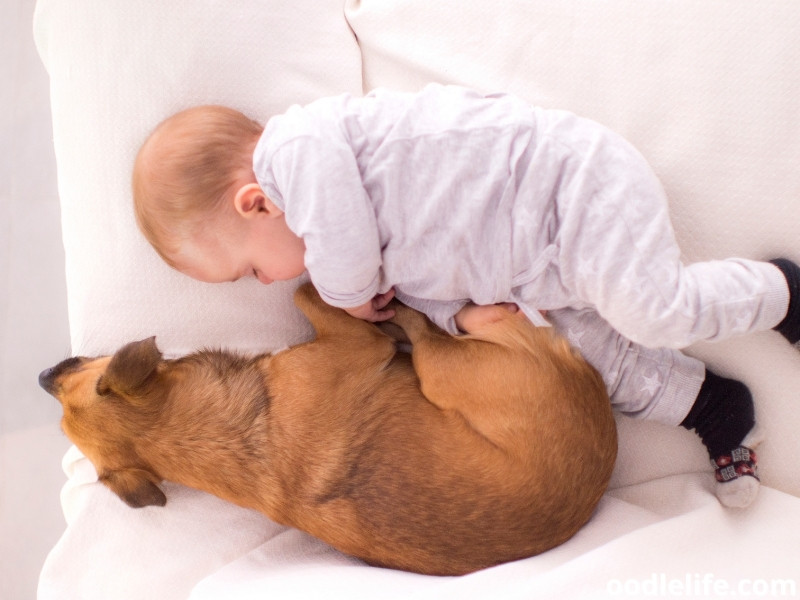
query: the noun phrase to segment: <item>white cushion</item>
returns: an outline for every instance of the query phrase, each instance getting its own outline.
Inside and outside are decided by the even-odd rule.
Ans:
[[[339,0],[204,2],[144,0],[131,3],[41,0],[36,7],[35,39],[51,80],[51,97],[67,272],[69,315],[73,352],[86,355],[110,353],[126,342],[155,334],[166,354],[181,354],[210,345],[254,351],[275,349],[306,338],[310,331],[290,301],[296,282],[265,287],[252,280],[220,285],[199,284],[165,266],[137,230],[132,211],[130,173],[135,155],[148,133],[166,116],[192,105],[214,103],[230,105],[261,121],[292,104],[343,92],[361,93],[361,63],[356,41],[343,18]]]
[[[542,105],[568,108],[601,121],[625,134],[648,156],[667,185],[678,235],[689,260],[735,254],[766,258],[782,253],[800,261],[797,209],[800,169],[797,99],[800,88],[800,4],[783,0],[611,0],[593,3],[580,0],[402,0],[347,0],[346,15],[363,49],[365,85],[416,89],[429,81],[455,82],[485,90],[509,90]],[[768,437],[762,448],[763,478],[771,485],[795,496],[764,488],[750,510],[724,510],[715,499],[706,455],[693,433],[620,418],[620,455],[612,486],[589,525],[553,552],[461,578],[428,578],[356,565],[308,536],[274,527],[266,518],[179,486],[167,485],[168,507],[131,511],[98,482],[91,465],[74,450],[64,459],[70,481],[61,498],[70,526],[51,554],[41,578],[41,599],[146,598],[176,599],[293,597],[368,598],[605,597],[629,582],[641,588],[654,573],[679,583],[698,570],[735,585],[743,575],[740,563],[729,559],[731,547],[748,547],[747,577],[765,580],[794,574],[800,486],[794,459],[798,454],[800,356],[769,333],[718,345],[691,349],[726,374],[751,384]],[[130,339],[155,334],[171,354],[210,344],[263,350],[303,338],[308,332],[287,301],[292,284],[270,288],[247,282],[215,286],[198,285],[164,267],[136,231],[130,207],[129,182],[132,156],[148,131],[163,117],[190,104],[222,101],[255,114],[340,91],[361,91],[359,50],[342,14],[342,0],[140,1],[134,3],[38,0],[36,40],[50,72],[74,350],[89,354],[109,352]],[[699,536],[705,544],[686,545]]]

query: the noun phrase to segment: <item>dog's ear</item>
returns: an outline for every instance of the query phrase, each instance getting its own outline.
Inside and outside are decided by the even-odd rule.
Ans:
[[[125,503],[134,508],[139,508],[147,506],[164,506],[166,502],[166,497],[154,480],[154,476],[146,470],[134,468],[103,472],[98,479],[120,497]]]
[[[163,358],[155,343],[155,337],[151,337],[144,340],[130,343],[124,346],[114,354],[97,386],[98,395],[104,395],[112,391],[128,396],[134,396],[138,394],[155,372],[158,365]]]

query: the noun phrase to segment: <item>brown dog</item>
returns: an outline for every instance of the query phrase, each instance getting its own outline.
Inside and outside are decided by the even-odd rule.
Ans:
[[[522,315],[503,312],[499,320],[459,338],[447,335],[414,310],[398,305],[395,320],[413,344],[412,355],[397,351],[395,340],[374,326],[324,304],[309,284],[299,289],[294,299],[316,329],[317,339],[274,355],[246,358],[226,352],[208,351],[164,361],[152,338],[126,345],[112,357],[69,359],[39,375],[41,385],[63,403],[63,430],[96,467],[100,480],[131,506],[164,505],[167,499],[157,485],[165,479],[203,490],[242,506],[258,509],[277,522],[301,529],[370,564],[438,575],[456,575],[537,554],[569,539],[590,517],[608,483],[616,454],[616,429],[601,377],[548,328],[534,328]]]

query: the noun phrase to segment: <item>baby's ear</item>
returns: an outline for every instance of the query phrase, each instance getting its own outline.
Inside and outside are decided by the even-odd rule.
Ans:
[[[240,187],[237,191],[234,197],[234,207],[239,215],[246,218],[252,218],[259,215],[264,215],[274,217],[282,215],[283,211],[276,206],[263,191],[257,183],[249,183]]]

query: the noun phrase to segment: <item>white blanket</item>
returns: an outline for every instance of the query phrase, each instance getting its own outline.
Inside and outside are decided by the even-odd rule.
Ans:
[[[800,4],[784,0],[609,0],[605,2],[530,0],[402,0],[245,0],[237,3],[142,0],[132,3],[38,0],[35,28],[37,46],[49,72],[66,257],[70,323],[75,354],[106,354],[129,340],[156,334],[167,354],[180,354],[209,345],[251,351],[275,349],[307,338],[310,330],[288,300],[295,283],[263,287],[253,281],[211,286],[191,281],[167,269],[136,232],[130,205],[130,168],[138,145],[158,120],[186,106],[202,103],[228,103],[262,120],[291,104],[345,91],[357,93],[379,86],[416,90],[430,80],[514,92],[537,104],[568,109],[603,122],[629,138],[650,160],[668,191],[674,223],[687,260],[742,256],[763,259],[783,255],[800,261],[800,41]],[[800,479],[795,458],[800,454],[800,354],[769,332],[716,345],[702,345],[689,349],[720,372],[746,381],[756,395],[757,417],[769,435],[759,451],[764,485],[755,504],[746,510],[723,509],[714,497],[708,460],[698,438],[685,430],[619,418],[620,454],[610,488],[590,523],[566,544],[543,555],[459,578],[432,578],[367,567],[298,532],[194,490],[167,484],[167,507],[131,510],[100,484],[90,464],[74,449],[63,459],[68,481],[61,496],[68,527],[42,570],[40,599],[416,598],[755,597],[800,597]]]

